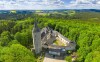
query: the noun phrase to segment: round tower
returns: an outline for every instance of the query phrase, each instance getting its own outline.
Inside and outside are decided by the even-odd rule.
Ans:
[[[38,27],[37,22],[35,22],[34,25],[34,27],[32,31],[33,40],[33,44],[35,51],[36,54],[39,54],[42,50],[42,49],[41,36],[41,32],[39,28]]]

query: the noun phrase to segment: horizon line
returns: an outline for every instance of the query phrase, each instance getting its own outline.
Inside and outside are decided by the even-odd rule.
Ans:
[[[80,9],[81,8],[77,9],[3,9],[1,10],[0,8],[0,11],[5,10],[89,10],[89,8],[84,9],[86,8]],[[100,9],[93,9],[96,10],[100,10]]]

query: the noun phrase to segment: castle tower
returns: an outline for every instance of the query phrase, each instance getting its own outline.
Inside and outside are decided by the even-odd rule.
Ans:
[[[36,54],[39,54],[42,50],[42,48],[41,38],[41,34],[40,30],[37,25],[37,22],[35,22],[34,25],[34,27],[32,31],[33,40],[33,44]]]

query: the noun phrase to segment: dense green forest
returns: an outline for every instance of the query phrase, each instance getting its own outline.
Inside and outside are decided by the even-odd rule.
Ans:
[[[0,62],[34,62],[36,61],[36,57],[35,54],[30,51],[30,48],[32,48],[32,30],[34,26],[33,27],[34,21],[34,19],[37,18],[39,24],[38,24],[41,29],[46,26],[48,26],[58,31],[62,34],[68,38],[72,41],[75,41],[77,44],[76,51],[77,57],[76,62],[100,62],[100,30],[100,13],[90,12],[91,13],[87,13],[81,12],[83,13],[78,13],[70,15],[64,15],[52,14],[43,16],[41,15],[30,14],[30,16],[27,15],[27,17],[24,15],[20,15],[22,18],[16,20],[12,18],[15,17],[17,18],[17,13],[16,16],[9,17],[8,15],[8,20],[6,19],[0,19]],[[68,61],[68,60],[67,57],[64,59]],[[71,58],[70,56],[69,58]]]

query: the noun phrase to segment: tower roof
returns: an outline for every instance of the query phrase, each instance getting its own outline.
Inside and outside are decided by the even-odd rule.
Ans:
[[[37,21],[35,19],[33,31],[36,32],[40,32],[40,30],[37,24]]]

